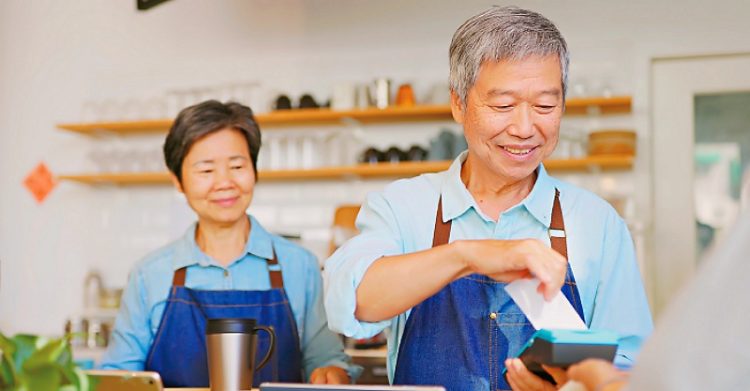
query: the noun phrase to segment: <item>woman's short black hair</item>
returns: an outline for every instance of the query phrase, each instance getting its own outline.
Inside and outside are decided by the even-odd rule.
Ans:
[[[229,128],[240,131],[246,139],[254,171],[257,179],[257,159],[261,143],[261,134],[257,123],[250,108],[235,102],[222,103],[215,100],[208,100],[183,109],[178,115],[169,131],[163,146],[165,161],[168,168],[182,183],[182,175],[181,168],[185,157],[194,143],[201,138],[214,132]]]

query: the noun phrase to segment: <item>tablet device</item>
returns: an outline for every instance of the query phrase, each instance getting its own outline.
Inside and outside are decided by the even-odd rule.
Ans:
[[[559,330],[541,329],[534,333],[529,340],[516,355],[530,371],[554,384],[552,377],[542,368],[542,364],[553,367],[565,369],[571,365],[589,358],[597,358],[609,361],[614,359],[618,345],[618,334],[609,331],[595,330]],[[505,368],[503,374],[507,373]]]
[[[160,376],[157,372],[145,371],[105,370],[85,370],[84,372],[88,377],[93,386],[91,389],[95,391],[163,391],[163,386]]]
[[[260,386],[260,391],[325,391],[329,390],[346,391],[445,391],[445,388],[441,386],[413,386],[399,385],[395,386],[383,385],[333,385],[309,384],[287,383],[262,383]]]

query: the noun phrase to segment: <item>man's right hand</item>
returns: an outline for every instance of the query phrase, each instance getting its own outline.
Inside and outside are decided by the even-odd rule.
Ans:
[[[565,280],[567,268],[567,262],[564,257],[538,239],[523,239],[521,240],[473,240],[457,241],[451,244],[456,246],[459,254],[466,264],[464,275],[475,273],[487,276],[501,282],[510,282],[520,278],[527,278],[534,277],[540,280],[539,292],[543,294],[546,299],[551,300],[560,290]]]
[[[376,261],[369,267],[357,288],[357,307],[354,313],[357,319],[369,322],[381,321],[400,314],[431,296],[456,279],[475,273],[481,274],[502,282],[510,282],[519,278],[536,277],[541,281],[538,290],[549,301],[559,292],[564,282],[567,269],[566,259],[539,240],[525,239],[523,240],[461,240],[429,249],[413,253],[384,257]]]

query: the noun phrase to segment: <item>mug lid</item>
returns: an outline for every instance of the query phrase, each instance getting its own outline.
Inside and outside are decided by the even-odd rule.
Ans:
[[[206,329],[206,334],[236,333],[247,334],[252,334],[256,324],[256,319],[252,318],[219,318],[215,319],[208,319]]]

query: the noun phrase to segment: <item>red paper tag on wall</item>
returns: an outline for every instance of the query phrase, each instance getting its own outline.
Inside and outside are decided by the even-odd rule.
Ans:
[[[23,184],[40,205],[51,192],[55,188],[56,184],[53,174],[42,161],[25,177]]]

